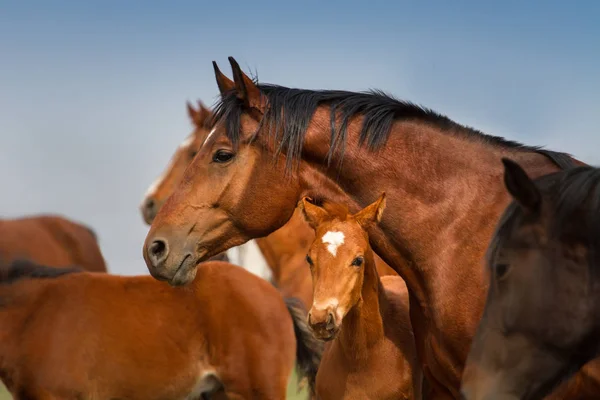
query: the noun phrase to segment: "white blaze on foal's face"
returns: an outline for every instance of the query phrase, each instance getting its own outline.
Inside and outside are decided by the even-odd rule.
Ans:
[[[345,236],[343,232],[337,231],[329,231],[324,234],[322,238],[322,242],[327,245],[327,250],[335,257],[337,254],[338,247],[344,244]]]

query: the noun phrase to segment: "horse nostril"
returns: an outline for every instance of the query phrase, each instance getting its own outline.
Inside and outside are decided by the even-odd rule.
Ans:
[[[146,202],[145,207],[147,210],[152,211],[154,209],[155,205],[155,201],[152,199],[148,199]]]
[[[168,256],[168,247],[166,241],[161,239],[157,239],[152,242],[148,249],[148,255],[153,265],[156,266]]]
[[[334,316],[332,312],[331,311],[328,313],[328,317],[326,323],[326,328],[329,329],[333,329],[334,327]]]

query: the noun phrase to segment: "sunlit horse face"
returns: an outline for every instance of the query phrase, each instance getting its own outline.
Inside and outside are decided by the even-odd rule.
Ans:
[[[367,226],[380,220],[385,206],[385,198],[383,194],[376,202],[368,206],[354,215],[349,214],[347,208],[336,204],[320,207],[304,199],[299,204],[305,218],[315,231],[315,238],[308,253],[307,258],[313,281],[313,303],[308,315],[308,322],[316,337],[323,340],[331,340],[336,336],[346,314],[362,300],[361,296],[365,273],[365,266],[369,266],[375,272],[372,249],[369,244],[369,237],[365,230]]]
[[[540,399],[585,363],[594,353],[585,343],[592,330],[595,310],[591,300],[590,270],[588,249],[578,233],[577,222],[573,220],[560,227],[562,232],[558,237],[551,226],[556,208],[552,204],[556,197],[545,194],[529,178],[519,165],[504,159],[506,187],[515,200],[508,208],[492,241],[487,260],[490,273],[490,285],[486,308],[471,349],[463,375],[462,392],[466,400],[521,399]]]
[[[141,213],[145,222],[150,225],[163,204],[175,189],[183,177],[185,170],[191,162],[197,153],[200,147],[210,132],[210,120],[212,116],[211,111],[202,102],[198,102],[199,109],[195,109],[189,102],[187,104],[188,114],[194,126],[194,131],[181,143],[172,157],[170,162],[165,169],[162,175],[155,180],[148,189],[140,206]]]
[[[251,134],[246,135],[235,147],[226,135],[224,121],[216,123],[185,173],[178,187],[165,203],[153,222],[145,242],[143,253],[150,272],[156,279],[168,281],[171,285],[182,285],[192,281],[195,276],[197,264],[229,248],[240,245],[252,238],[265,236],[288,221],[295,210],[301,191],[298,175],[290,176],[286,173],[284,155],[274,160],[272,153],[257,141],[251,141]],[[260,116],[245,112],[241,117],[240,125],[243,132],[256,132],[259,127]],[[230,93],[235,90],[235,83],[217,71],[217,81],[222,93]]]

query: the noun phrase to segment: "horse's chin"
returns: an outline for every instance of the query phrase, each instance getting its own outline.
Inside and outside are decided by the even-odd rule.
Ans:
[[[319,329],[313,330],[313,334],[317,339],[326,342],[328,342],[333,340],[338,336],[339,330],[337,327],[331,330],[325,330]]]
[[[203,256],[207,252],[203,252],[196,256],[188,255],[182,262],[173,276],[168,282],[172,286],[183,286],[189,284],[194,281],[195,277],[196,277],[198,265]]]

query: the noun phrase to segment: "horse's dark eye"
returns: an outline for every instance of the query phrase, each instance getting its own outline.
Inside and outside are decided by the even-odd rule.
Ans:
[[[496,264],[496,266],[495,270],[497,278],[499,279],[503,278],[506,274],[509,268],[509,265],[507,264],[503,264],[499,263],[501,264]]]
[[[235,155],[231,152],[226,150],[218,150],[213,156],[213,161],[217,163],[225,163],[231,160],[234,156]]]
[[[191,159],[195,158],[196,154],[197,156],[197,151],[192,151],[191,153],[190,151],[190,155],[189,153]]]
[[[313,261],[311,257],[308,255],[307,254],[306,259],[307,263],[311,266],[313,265]]]
[[[362,256],[358,256],[360,257],[356,257],[352,262],[351,265],[354,266],[360,267],[363,264],[364,260]]]

